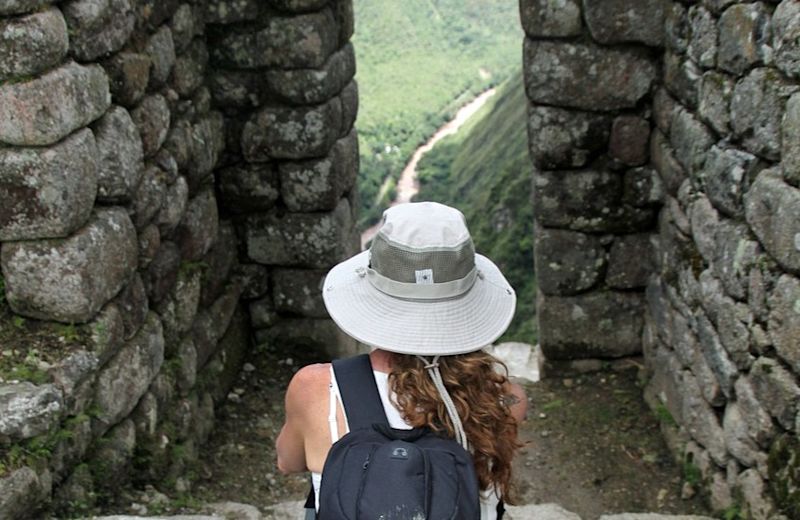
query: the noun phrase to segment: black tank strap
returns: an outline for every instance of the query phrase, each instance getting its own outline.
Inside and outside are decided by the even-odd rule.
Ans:
[[[364,354],[350,358],[335,360],[332,363],[335,375],[350,430],[372,427],[373,424],[389,425],[374,377],[369,355]]]

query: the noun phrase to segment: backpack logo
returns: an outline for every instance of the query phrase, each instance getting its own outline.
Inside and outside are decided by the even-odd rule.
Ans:
[[[401,447],[396,447],[393,451],[391,455],[391,458],[396,459],[408,460],[408,452],[405,448]]]

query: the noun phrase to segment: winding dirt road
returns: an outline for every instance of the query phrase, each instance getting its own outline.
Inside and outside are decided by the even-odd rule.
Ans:
[[[390,206],[410,202],[413,196],[419,192],[419,184],[417,178],[417,166],[422,156],[433,148],[436,143],[445,137],[456,133],[470,117],[476,113],[496,91],[495,87],[485,91],[468,103],[460,108],[453,119],[441,126],[427,142],[416,150],[402,172],[397,187],[397,196]],[[361,233],[361,246],[363,250],[368,242],[374,237],[380,226],[380,222]],[[381,189],[380,194],[384,193],[388,186],[389,179],[387,179]]]

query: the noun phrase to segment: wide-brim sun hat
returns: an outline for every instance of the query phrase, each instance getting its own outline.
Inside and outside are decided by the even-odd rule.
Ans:
[[[323,283],[323,299],[331,318],[347,334],[363,344],[397,353],[428,356],[461,354],[478,350],[490,345],[507,329],[513,317],[516,304],[515,292],[496,265],[489,259],[475,252],[464,215],[455,208],[432,202],[400,204],[385,210],[380,228],[368,249],[331,268]]]

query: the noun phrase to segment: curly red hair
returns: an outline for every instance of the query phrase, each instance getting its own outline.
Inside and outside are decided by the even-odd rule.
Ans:
[[[522,445],[517,438],[518,425],[508,406],[508,382],[506,366],[486,352],[480,351],[465,354],[440,357],[438,362],[443,381],[455,404],[472,450],[473,459],[481,490],[487,490],[491,484],[506,502],[513,503],[513,491],[511,481],[513,455]],[[427,373],[422,360],[412,355],[393,354],[392,371],[390,375],[390,385],[396,396],[396,405],[406,421],[416,428],[426,426],[437,432],[442,432],[451,437],[455,436],[454,429],[442,399]],[[503,368],[502,373],[497,370],[498,366]]]

